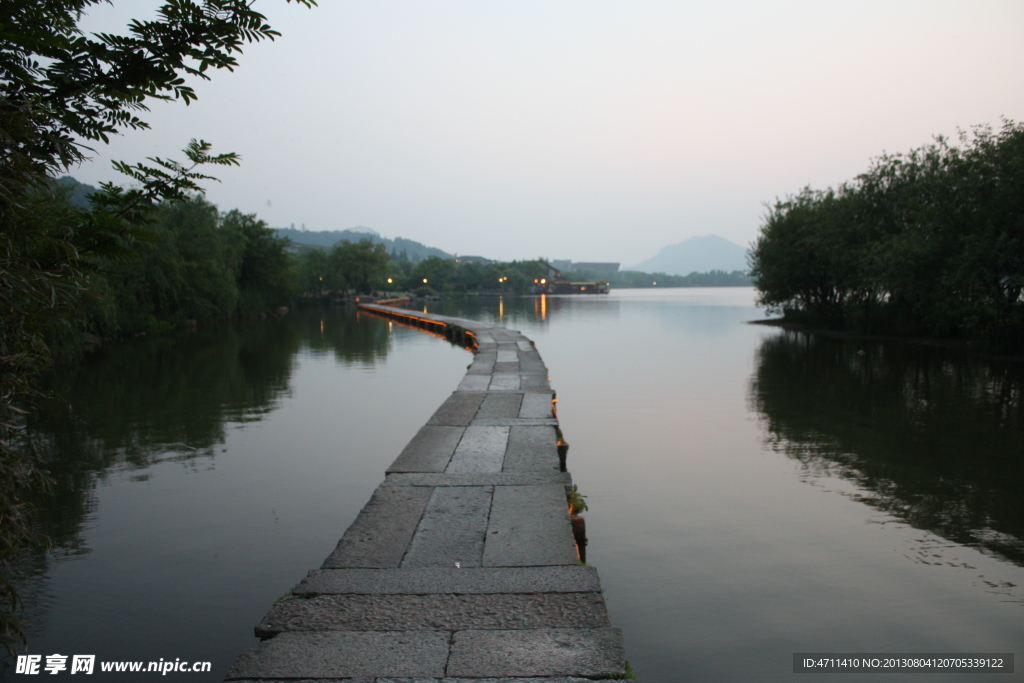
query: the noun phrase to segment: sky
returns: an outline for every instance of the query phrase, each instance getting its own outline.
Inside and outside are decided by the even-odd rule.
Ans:
[[[454,253],[502,260],[548,258],[635,264],[691,236],[716,234],[744,246],[756,239],[766,204],[806,187],[835,186],[868,169],[872,157],[911,149],[976,125],[1024,120],[1024,3],[1019,0],[796,0],[711,2],[682,0],[359,0],[322,0],[313,10],[279,0],[257,0],[256,5],[282,37],[246,47],[234,72],[220,71],[195,84],[198,102],[156,103],[144,117],[153,129],[125,134],[96,149],[92,160],[69,172],[83,183],[127,182],[110,168],[111,160],[143,161],[145,157],[184,158],[180,151],[193,137],[213,142],[215,152],[236,151],[244,160],[238,169],[215,168],[206,196],[222,209],[254,213],[271,226],[335,231],[362,225],[388,237],[405,237]],[[80,25],[85,31],[123,32],[129,18],[152,19],[159,3],[151,0],[116,1],[91,8]]]

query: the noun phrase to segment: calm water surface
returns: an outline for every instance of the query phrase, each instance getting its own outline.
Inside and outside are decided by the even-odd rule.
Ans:
[[[574,480],[588,499],[589,562],[599,568],[613,622],[625,631],[628,658],[641,681],[790,681],[793,652],[1015,652],[1024,656],[1024,368],[1018,363],[987,361],[911,346],[812,337],[744,323],[763,316],[752,304],[753,291],[741,289],[620,290],[606,297],[484,298],[431,304],[430,310],[501,322],[534,338],[551,372]],[[75,421],[59,415],[37,428],[39,443],[52,451],[61,494],[46,515],[55,550],[31,561],[32,652],[97,654],[100,659],[210,659],[218,681],[239,651],[253,644],[251,629],[275,599],[321,562],[382,478],[384,469],[460,379],[470,356],[439,339],[375,319],[338,312],[293,317],[223,334],[132,344],[95,357],[57,381],[70,392]],[[871,681],[935,680],[932,674],[874,674]],[[860,680],[856,675],[805,674],[799,680]],[[972,681],[979,676],[942,674],[942,681]],[[983,675],[985,681],[1023,680],[1017,675]]]

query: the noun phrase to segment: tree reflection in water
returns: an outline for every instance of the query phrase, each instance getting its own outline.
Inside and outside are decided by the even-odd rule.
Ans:
[[[29,426],[29,433],[53,480],[52,494],[38,497],[39,531],[48,537],[52,547],[17,558],[19,585],[26,604],[30,638],[48,604],[46,578],[50,563],[91,551],[82,537],[96,505],[95,488],[116,472],[129,471],[136,480],[147,480],[151,466],[172,461],[194,469],[212,468],[230,425],[262,420],[288,396],[297,354],[332,355],[342,365],[372,365],[386,357],[392,344],[386,321],[358,319],[354,310],[304,311],[281,318],[177,335],[112,344],[52,373],[44,388],[60,399],[42,405]]]
[[[972,546],[1022,566],[1024,560],[1024,363],[980,359],[924,347],[831,338],[800,332],[786,332],[766,339],[757,352],[757,368],[750,382],[750,401],[764,423],[767,446],[796,460],[808,478],[838,477],[856,483],[858,499],[896,518],[960,544]]]

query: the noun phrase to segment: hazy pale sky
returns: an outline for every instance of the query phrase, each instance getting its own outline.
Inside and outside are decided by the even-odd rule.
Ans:
[[[303,224],[312,231],[367,226],[388,237],[402,236],[452,252],[507,260],[541,257],[634,264],[690,236],[714,233],[745,246],[756,237],[765,203],[809,185],[820,188],[854,178],[881,152],[905,151],[972,125],[1024,119],[1024,3],[1019,0],[855,0],[695,2],[684,0],[515,0],[357,1],[323,0],[312,10],[277,0],[258,0],[256,6],[283,37],[245,48],[235,72],[214,72],[210,82],[196,82],[198,102],[157,104],[146,117],[153,129],[120,136],[71,174],[87,183],[122,179],[109,168],[113,158],[135,163],[148,156],[183,158],[179,151],[193,136],[243,156],[241,168],[213,170],[223,183],[209,183],[208,198],[222,208],[255,213],[273,227]],[[115,6],[96,6],[82,24],[86,30],[120,31],[129,18],[151,18],[159,2],[115,0]]]

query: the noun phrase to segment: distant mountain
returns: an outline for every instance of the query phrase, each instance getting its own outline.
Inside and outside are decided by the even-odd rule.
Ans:
[[[323,231],[309,231],[297,229],[293,227],[285,228],[276,228],[275,233],[280,237],[284,237],[296,244],[313,246],[330,247],[339,242],[346,239],[353,242],[368,238],[377,243],[384,244],[388,252],[400,255],[404,252],[411,261],[419,261],[432,256],[448,259],[454,258],[454,256],[436,248],[426,246],[416,241],[398,237],[391,239],[382,237],[374,230],[360,226],[343,230]]]
[[[716,235],[691,237],[678,244],[666,246],[656,255],[628,269],[649,273],[663,273],[675,275],[687,275],[694,272],[707,272],[714,270],[729,272],[748,269],[746,259],[747,249]]]
[[[99,192],[94,186],[79,182],[71,176],[66,175],[59,178],[55,181],[56,186],[68,193],[68,198],[73,205],[83,208],[88,208],[87,194]]]

